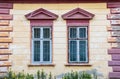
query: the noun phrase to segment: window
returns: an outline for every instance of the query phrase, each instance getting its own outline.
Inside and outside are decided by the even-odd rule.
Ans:
[[[51,63],[51,59],[52,53],[51,55],[52,49],[52,43],[51,39],[52,41],[51,34],[51,27],[33,27],[32,30],[32,50],[33,54],[32,52],[33,56],[32,54],[33,58],[33,62],[36,63]]]
[[[87,27],[69,27],[69,63],[77,63],[84,62],[88,62],[88,49],[87,51],[88,44],[87,31]]]
[[[88,53],[89,48],[88,45],[89,45],[88,40],[88,36],[89,36],[88,32],[89,28],[88,30],[90,23],[89,25],[90,21],[91,20],[92,20],[94,16],[95,15],[87,11],[80,8],[75,8],[77,9],[74,9],[62,15],[62,17],[65,21],[66,20],[67,25],[68,29],[68,55],[67,53],[68,57],[68,60],[66,66],[72,66],[85,65],[89,65],[89,61],[90,63]]]
[[[32,38],[31,42],[32,47],[31,51],[32,50],[31,54],[32,52],[31,60],[33,61],[31,61],[29,66],[53,66],[54,64],[53,65],[52,50],[52,30],[51,32],[53,25],[53,21],[57,19],[58,17],[59,16],[45,9],[41,8],[38,9],[25,15],[25,16],[29,21],[30,19],[30,25],[32,29],[31,28],[32,32]]]

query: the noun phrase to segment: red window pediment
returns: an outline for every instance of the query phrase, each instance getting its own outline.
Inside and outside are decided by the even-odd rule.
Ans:
[[[26,15],[25,15],[28,20],[41,20],[41,19],[43,20],[48,19],[46,20],[51,19],[52,20],[57,19],[58,16],[55,14],[49,11],[42,8],[41,8],[39,9],[38,9]]]
[[[68,12],[69,13],[67,13],[63,15],[62,14],[63,19],[67,19],[65,20],[69,19],[67,20],[72,19],[78,19],[83,20],[81,19],[86,20],[87,19],[88,20],[92,19],[94,15],[94,14],[91,13],[79,8],[77,8],[73,10]]]

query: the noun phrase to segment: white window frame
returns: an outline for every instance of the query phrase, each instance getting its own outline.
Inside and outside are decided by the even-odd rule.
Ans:
[[[52,62],[52,32],[51,27],[47,26],[42,27],[38,26],[34,27],[36,26],[32,27],[32,64],[51,64]],[[43,46],[43,41],[50,41],[50,61],[43,61]],[[40,61],[34,61],[34,41],[40,41],[40,48],[41,50],[42,49],[41,51],[40,49],[40,57]],[[46,39],[46,37],[44,40],[43,35],[43,29],[45,28],[49,28],[50,30],[50,38]],[[36,28],[40,28],[40,38],[34,38],[34,29]]]
[[[69,60],[68,62],[71,63],[87,63],[88,61],[88,27],[86,26],[81,26],[75,27],[77,26],[71,26],[71,27],[70,26],[68,32],[69,30],[68,34],[69,34],[68,38],[69,36],[68,40],[69,40],[68,44],[69,42],[68,46],[69,45],[68,49],[69,53],[68,51],[69,58],[68,56]],[[77,41],[77,57],[76,55],[77,59],[76,61],[71,61],[70,58],[70,41]],[[80,60],[79,51],[79,41],[86,41],[86,50],[85,48],[86,52],[86,61],[82,61]],[[77,28],[77,39],[73,38],[74,39],[70,38],[70,36],[70,28]],[[79,38],[79,29],[81,28],[85,28],[86,30],[86,38]]]

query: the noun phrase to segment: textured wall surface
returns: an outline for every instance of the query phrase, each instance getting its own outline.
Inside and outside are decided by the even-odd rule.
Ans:
[[[108,74],[111,70],[112,69],[108,67],[108,60],[112,60],[111,59],[110,55],[108,55],[107,49],[110,48],[110,44],[107,41],[109,34],[106,27],[110,25],[110,22],[107,20],[106,15],[110,12],[108,8],[106,7],[106,3],[76,3],[72,4],[14,4],[13,8],[10,13],[13,14],[14,17],[12,21],[10,21],[10,23],[13,27],[13,32],[9,34],[13,37],[13,42],[14,43],[10,44],[10,49],[12,49],[12,53],[13,53],[10,57],[11,62],[12,60],[12,70],[17,71],[17,72],[20,71],[25,70],[25,72],[28,72],[33,73],[38,70],[40,69],[44,69],[44,71],[49,72],[51,71],[53,74],[57,75],[73,70],[78,71],[92,69],[96,69],[100,72],[103,73],[106,78],[108,77]],[[43,8],[56,14],[59,15],[58,19],[54,21],[53,28],[53,64],[55,64],[55,66],[35,66],[29,67],[28,65],[30,64],[31,56],[31,33],[30,22],[26,19],[24,15],[25,15],[39,8]],[[67,12],[72,10],[76,8],[80,8],[85,10],[96,15],[94,17],[91,21],[90,19],[89,32],[89,64],[92,66],[65,66],[66,63],[67,65],[67,30],[66,21],[62,19],[61,15],[67,13]]]

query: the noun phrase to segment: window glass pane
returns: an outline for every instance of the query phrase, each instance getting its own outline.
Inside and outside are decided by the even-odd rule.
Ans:
[[[50,38],[50,28],[43,28],[43,38]]]
[[[70,28],[70,32],[69,30],[70,34],[70,38],[77,38],[77,28]]]
[[[86,38],[86,32],[87,34],[86,29],[87,28],[79,28],[79,37],[82,38]]]
[[[40,41],[34,41],[34,61],[40,61]]]
[[[40,38],[40,28],[34,28],[34,38]]]
[[[50,41],[43,41],[43,61],[50,61]]]
[[[87,47],[86,44],[87,46],[86,41],[79,41],[79,53],[80,59],[78,60],[82,61],[86,61],[87,60],[86,57],[86,53],[87,49],[86,51]]]
[[[70,41],[70,45],[69,43],[70,47],[70,56],[69,54],[70,58],[69,56],[71,62],[72,61],[77,61],[77,41]]]

